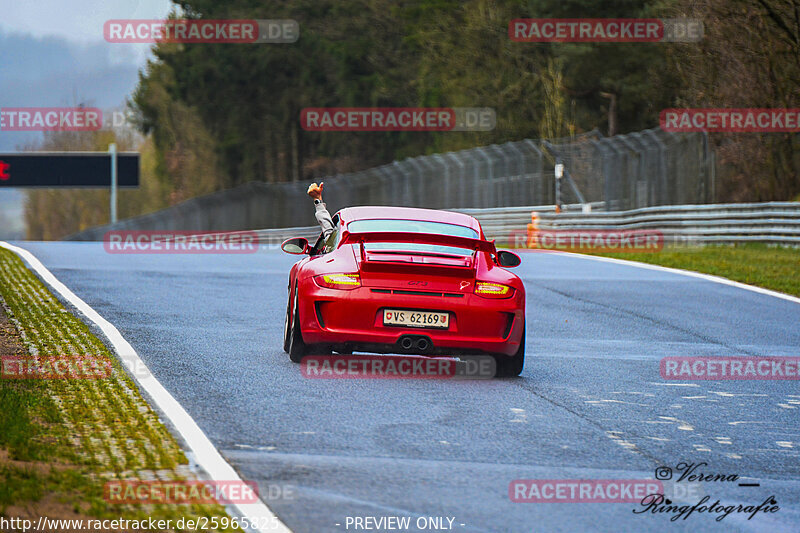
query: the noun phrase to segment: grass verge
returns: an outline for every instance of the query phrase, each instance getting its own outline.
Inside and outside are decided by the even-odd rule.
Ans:
[[[0,249],[0,355],[67,358],[88,355],[108,361],[112,369],[110,376],[102,379],[7,379],[4,373],[0,379],[0,517],[36,519],[40,516],[57,519],[87,518],[140,520],[149,518],[168,519],[228,518],[225,508],[217,504],[116,504],[103,499],[103,487],[109,481],[190,481],[196,478],[177,442],[144,399],[118,360],[98,338],[57,300],[42,282],[29,271],[15,253]],[[221,528],[225,531],[239,528]]]
[[[769,246],[765,244],[750,243],[746,244],[682,248],[665,248],[659,253],[613,253],[591,254],[629,260],[704,273],[719,276],[740,282],[800,297],[800,248],[780,247]]]

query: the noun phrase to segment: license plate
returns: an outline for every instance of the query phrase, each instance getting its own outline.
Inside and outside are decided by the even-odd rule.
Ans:
[[[399,325],[411,327],[448,329],[449,325],[449,314],[445,312],[415,311],[405,310],[385,309],[383,315],[383,321],[384,325]]]

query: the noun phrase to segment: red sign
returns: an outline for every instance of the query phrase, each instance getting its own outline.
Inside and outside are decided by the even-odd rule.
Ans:
[[[6,170],[10,168],[10,164],[5,163],[4,161],[0,160],[0,180],[4,181],[10,179],[10,173],[9,175]]]

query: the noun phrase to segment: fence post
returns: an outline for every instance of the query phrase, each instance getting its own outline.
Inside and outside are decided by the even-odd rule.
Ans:
[[[712,203],[716,203],[716,155],[714,151],[710,151],[710,161],[711,169],[710,167],[711,175],[711,193]]]
[[[509,200],[509,194],[511,190],[511,185],[509,182],[510,176],[508,158],[505,152],[498,145],[494,144],[489,146],[494,152],[498,153],[503,165],[503,170],[502,174],[499,174],[495,181],[496,196],[497,200],[496,204],[502,207],[510,205]]]
[[[480,186],[479,171],[479,163],[477,159],[472,154],[470,158],[474,166],[473,171],[473,198],[471,207],[477,208],[482,207],[480,204],[480,194],[479,190]],[[474,149],[469,152],[473,152],[477,149]]]
[[[668,198],[666,197],[667,187],[666,149],[666,146],[656,133],[659,128],[653,129],[645,130],[644,135],[650,136],[656,145],[657,146],[658,156],[659,178],[658,183],[656,205],[664,205],[668,204]]]
[[[523,141],[530,149],[536,153],[538,164],[537,170],[538,182],[538,197],[539,201],[532,203],[537,204],[545,204],[549,203],[547,198],[545,197],[545,193],[547,190],[544,183],[543,154],[537,145],[530,138]],[[533,183],[530,190],[533,192]]]
[[[625,154],[628,169],[630,169],[630,157],[634,154],[638,158],[636,167],[637,169],[634,173],[632,184],[630,179],[631,175],[627,174],[629,184],[628,197],[629,198],[627,208],[632,209],[640,207],[638,197],[639,199],[639,177],[641,173],[641,154],[630,140],[627,135],[619,135],[611,138],[617,140],[629,150]]]
[[[513,187],[508,205],[525,205],[524,201],[525,198],[523,182],[524,181],[527,168],[526,159],[521,150],[517,147],[515,143],[509,142],[503,146],[507,146],[517,154],[517,160],[521,163],[516,167],[517,172],[513,178]]]
[[[702,162],[701,166],[703,177],[703,184],[704,192],[703,197],[706,203],[708,202],[710,197],[713,197],[713,185],[711,185],[711,172],[709,172],[709,153],[710,153],[708,132],[701,132],[702,138]]]
[[[486,178],[483,180],[486,185],[486,193],[483,198],[485,199],[487,205],[479,207],[492,207],[494,204],[494,193],[493,189],[494,181],[494,174],[493,161],[487,152],[486,152],[484,147],[475,148],[475,150],[484,157],[487,163],[488,170]]]
[[[392,178],[391,174],[388,174],[386,170],[386,165],[381,165],[374,170],[380,175],[381,185],[381,196],[383,199],[383,205],[392,205]]]
[[[446,208],[450,207],[450,193],[451,189],[450,176],[450,169],[441,153],[432,155],[432,160],[436,161],[443,168],[443,174],[441,179],[443,186],[439,189],[441,194],[443,195],[440,205],[441,208]]]
[[[394,161],[393,166],[395,167],[402,177],[402,181],[401,185],[403,190],[402,195],[401,205],[408,206],[410,203],[410,198],[411,194],[410,187],[410,181],[403,168],[399,161]]]
[[[460,178],[458,186],[459,192],[459,200],[458,205],[453,207],[458,207],[462,208],[466,207],[466,193],[464,185],[465,179],[465,170],[463,162],[459,159],[456,153],[450,152],[444,155],[450,158],[455,161],[459,168],[459,176]]]
[[[555,207],[557,213],[561,211],[561,181],[563,177],[564,173],[564,165],[561,159],[562,158],[558,158],[554,167],[555,185]]]
[[[419,161],[424,168],[422,176],[422,186],[419,188],[422,195],[421,203],[426,207],[437,209],[441,208],[443,204],[441,183],[442,177],[436,173],[436,168],[432,162],[435,160],[432,155],[427,157],[420,156]]]
[[[416,161],[422,157],[417,157],[413,158],[407,158],[404,162],[413,168],[414,172],[412,175],[414,178],[416,198],[414,202],[414,206],[419,206],[422,204],[423,196],[422,190],[423,178],[423,173],[418,165],[418,161]]]
[[[108,151],[110,156],[111,173],[110,180],[110,220],[111,224],[115,224],[117,221],[117,188],[118,190],[117,181],[117,149],[115,143],[110,143]]]

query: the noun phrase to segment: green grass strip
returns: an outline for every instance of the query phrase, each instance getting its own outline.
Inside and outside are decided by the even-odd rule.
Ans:
[[[134,382],[124,371],[120,362],[83,322],[66,309],[13,252],[0,248],[0,297],[28,352],[43,357],[89,355],[106,359],[114,366],[111,377],[103,379],[50,379],[0,380],[0,516],[12,505],[27,507],[48,495],[56,495],[60,501],[87,517],[138,519],[150,517],[168,519],[228,516],[223,506],[202,504],[184,505],[120,505],[103,500],[103,486],[107,480],[161,479],[177,480],[193,478],[186,467],[187,460],[177,442],[143,398]]]
[[[615,253],[593,254],[687,270],[719,276],[740,282],[800,297],[800,248],[769,246],[765,244],[749,243],[748,244],[679,248],[666,247],[663,251],[656,253]]]

